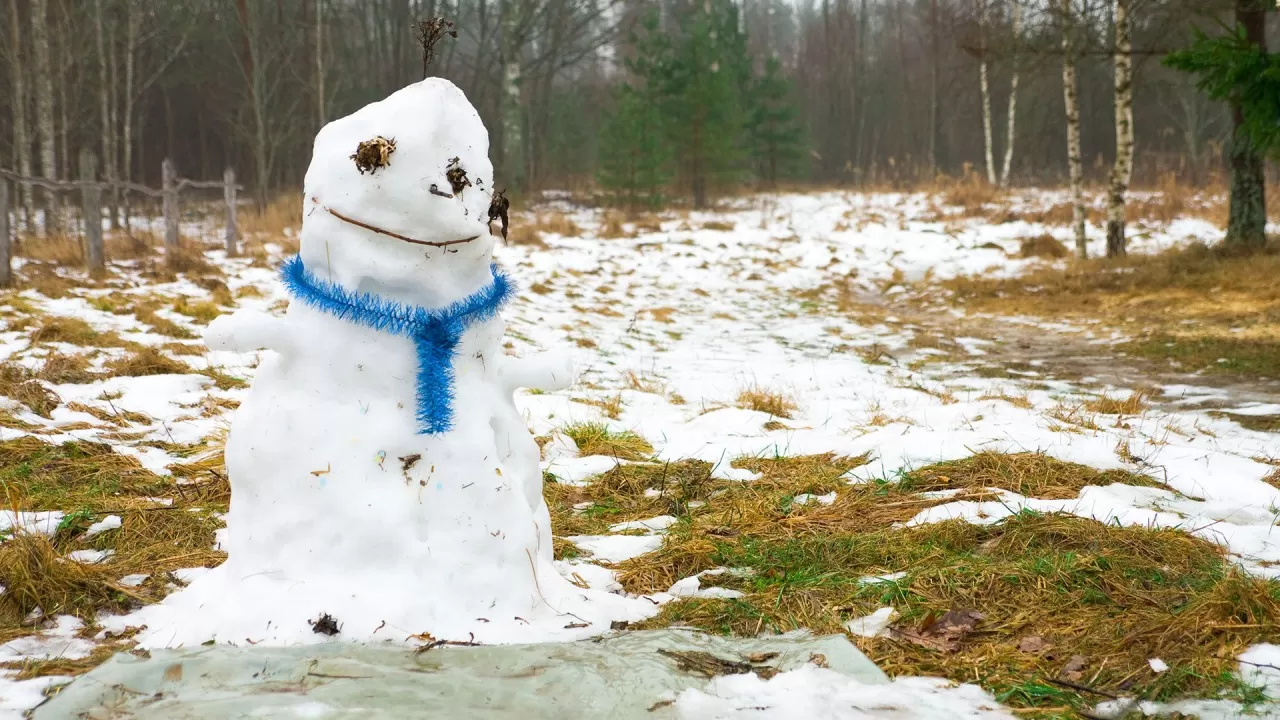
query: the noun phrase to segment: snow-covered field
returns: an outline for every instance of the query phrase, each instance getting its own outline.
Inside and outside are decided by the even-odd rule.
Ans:
[[[638,434],[652,445],[657,462],[697,459],[713,463],[715,477],[750,482],[755,474],[732,464],[741,457],[870,454],[872,461],[850,472],[850,484],[890,478],[903,471],[984,451],[1035,452],[1101,469],[1122,469],[1150,476],[1162,487],[1088,486],[1075,498],[1046,500],[999,489],[982,501],[962,500],[927,507],[907,524],[962,518],[974,523],[996,523],[1025,509],[1065,513],[1119,525],[1177,528],[1223,546],[1251,574],[1280,579],[1280,490],[1265,482],[1280,454],[1280,434],[1249,430],[1221,414],[1280,416],[1280,401],[1239,400],[1226,391],[1190,384],[1162,386],[1141,414],[1122,417],[1093,413],[1084,424],[1063,421],[1063,410],[1105,396],[1123,399],[1135,389],[1053,377],[1048,368],[989,378],[971,371],[1004,337],[956,337],[965,355],[922,362],[938,352],[912,345],[922,328],[895,315],[894,300],[911,283],[964,275],[1013,276],[1042,260],[1015,258],[1020,239],[1048,232],[1069,244],[1067,230],[1021,222],[990,225],[974,219],[937,217],[932,200],[922,195],[824,193],[743,200],[730,210],[673,215],[626,238],[598,238],[602,213],[560,206],[584,232],[579,237],[544,236],[544,245],[503,246],[497,257],[520,284],[520,297],[505,313],[509,351],[518,355],[558,346],[573,348],[580,381],[568,391],[517,397],[533,434],[553,438],[544,450],[544,469],[563,483],[585,483],[623,460],[581,453],[559,430],[587,421]],[[106,286],[77,288],[56,299],[28,290],[1,297],[0,360],[39,371],[50,353],[90,356],[89,372],[106,369],[135,349],[70,342],[32,342],[33,329],[52,317],[72,318],[190,365],[191,373],[109,377],[82,384],[46,384],[60,401],[45,418],[0,396],[0,408],[14,420],[0,426],[0,441],[33,434],[50,444],[71,440],[106,442],[161,475],[174,463],[192,463],[194,445],[216,453],[228,423],[228,411],[246,390],[218,380],[222,375],[252,379],[258,355],[175,349],[202,347],[200,341],[163,335],[131,313],[112,313],[113,306],[161,298],[155,315],[197,336],[207,317],[172,309],[210,302],[212,284],[186,277],[158,283],[123,265]],[[812,668],[764,680],[749,676],[723,678],[676,701],[689,717],[785,717],[751,710],[803,693],[813,702],[804,711],[814,717],[849,717],[834,709],[877,699],[840,685],[830,672]],[[217,268],[236,306],[280,312],[286,297],[273,269],[284,253],[271,243],[269,263],[209,251],[206,259]],[[990,696],[973,686],[941,691],[922,681],[898,679],[904,697],[946,692],[946,701],[914,701],[916,711],[894,717],[1007,717]],[[0,659],[88,656],[94,643],[77,637],[78,621],[62,618],[40,638],[21,638],[0,646]],[[667,520],[657,520],[635,536],[633,526],[577,541],[599,560],[615,562],[658,549]],[[1143,253],[1221,236],[1206,222],[1188,219],[1136,236],[1131,252]],[[1280,647],[1253,648],[1240,671],[1280,698]],[[0,711],[17,711],[35,704],[50,678],[0,684]],[[742,390],[779,392],[797,405],[788,420],[737,405]],[[63,516],[55,511],[0,514],[0,524],[51,534]],[[1117,337],[1083,328],[1061,328],[1024,319],[1036,333],[1062,332],[1105,353]],[[563,567],[602,588],[613,583],[612,572],[577,559]],[[880,312],[839,313],[837,292],[883,303]],[[1221,700],[1179,709],[1204,717],[1234,717],[1239,707]],[[683,581],[659,602],[700,590]],[[1052,194],[1027,194],[1025,204],[1053,204]],[[963,328],[964,317],[955,313],[944,321]]]

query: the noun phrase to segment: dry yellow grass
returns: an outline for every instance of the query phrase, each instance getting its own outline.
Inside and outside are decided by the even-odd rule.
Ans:
[[[1118,398],[1107,395],[1084,403],[1084,408],[1091,412],[1107,415],[1139,415],[1148,408],[1148,401],[1152,394],[1152,390],[1141,390],[1132,393],[1123,398]]]
[[[1022,258],[1028,258],[1035,257],[1049,259],[1058,259],[1070,257],[1072,253],[1065,245],[1049,234],[1042,235],[1021,239],[1018,256]]]
[[[22,237],[17,245],[15,255],[32,260],[51,263],[58,266],[69,267],[81,267],[84,263],[83,239],[78,235],[58,234],[46,237],[30,236]]]
[[[1062,268],[1039,268],[1015,279],[959,278],[942,282],[952,301],[973,312],[1103,321],[1103,327],[1118,329],[1135,337],[1135,341],[1119,348],[1131,354],[1176,363],[1184,369],[1234,372],[1255,376],[1280,377],[1280,282],[1280,245],[1245,257],[1221,249],[1195,245],[1147,257],[1134,256],[1119,260],[1074,261]]]
[[[604,423],[580,423],[564,427],[562,432],[574,441],[582,455],[602,455],[627,460],[643,460],[652,456],[653,448],[644,438],[632,432],[611,430]]]
[[[238,218],[241,232],[246,238],[250,236],[263,236],[265,240],[278,241],[284,238],[284,230],[291,228],[298,228],[301,224],[303,205],[303,196],[301,192],[290,192],[278,195],[261,211],[253,210],[241,212]]]
[[[113,375],[134,376],[142,376],[166,374],[184,374],[193,372],[190,366],[172,358],[152,347],[142,347],[124,357],[108,362],[106,367]]]
[[[955,521],[908,527],[903,524],[927,507],[956,500],[998,499],[984,488],[997,487],[1042,497],[1074,498],[1082,486],[1114,482],[1151,485],[1152,479],[1119,471],[1106,473],[1028,453],[1009,456],[986,454],[928,467],[893,480],[849,485],[842,475],[864,459],[826,456],[737,461],[764,476],[751,484],[714,480],[706,463],[620,467],[585,488],[547,487],[557,529],[595,533],[608,524],[667,512],[678,517],[659,551],[621,563],[618,577],[629,592],[665,591],[677,580],[718,566],[738,569],[715,579],[717,585],[744,592],[742,599],[673,601],[640,627],[690,625],[712,632],[749,636],[804,628],[816,632],[842,632],[846,622],[889,604],[901,615],[888,636],[853,640],[890,675],[932,675],[981,684],[1027,717],[1065,717],[1097,700],[1053,684],[1072,655],[1083,655],[1087,684],[1102,691],[1163,700],[1188,695],[1242,696],[1231,674],[1234,655],[1273,633],[1280,619],[1280,584],[1247,576],[1228,562],[1220,548],[1180,531],[1117,527],[1072,517],[1021,512],[997,524],[981,526]],[[960,637],[951,651],[910,641],[933,620],[958,608],[983,613],[976,632]],[[797,494],[837,493],[832,505],[795,503]],[[1146,660],[1160,656],[1174,669],[1161,675],[1151,671]],[[943,489],[960,491],[947,499],[921,497],[917,492]],[[904,578],[868,583],[863,578],[901,572]],[[591,504],[579,513],[570,508],[584,501]]]
[[[742,389],[736,399],[736,405],[741,408],[765,413],[778,418],[790,419],[798,407],[796,402],[780,391],[765,388],[757,386]]]
[[[565,237],[578,237],[582,232],[581,228],[566,214],[558,212],[542,212],[532,214],[524,213],[512,216],[507,241],[514,245],[545,245],[544,237],[550,235]]]

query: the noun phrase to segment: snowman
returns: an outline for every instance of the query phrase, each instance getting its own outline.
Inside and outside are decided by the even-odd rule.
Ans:
[[[463,93],[450,82],[432,77],[325,126],[317,136],[306,178],[300,251],[280,272],[292,300],[283,318],[241,311],[211,323],[205,337],[209,348],[244,352],[266,349],[252,387],[233,419],[225,456],[232,493],[224,542],[228,559],[161,603],[143,610],[142,645],[156,648],[221,643],[302,644],[333,638],[362,641],[421,639],[493,643],[572,639],[602,632],[615,620],[637,620],[654,613],[652,602],[578,587],[562,577],[553,561],[550,516],[542,496],[538,449],[511,398],[516,388],[561,389],[573,379],[567,359],[551,355],[517,359],[503,354],[500,309],[513,295],[512,281],[491,261],[495,241],[486,227],[493,183],[486,129]]]

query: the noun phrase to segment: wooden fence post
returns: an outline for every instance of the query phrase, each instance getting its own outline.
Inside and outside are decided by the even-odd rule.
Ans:
[[[96,163],[92,152],[86,148],[81,150],[79,161],[81,179],[85,184],[82,188],[83,214],[85,233],[86,258],[88,270],[92,276],[101,276],[105,271],[101,206],[101,189],[96,183]]]
[[[166,263],[170,269],[177,270],[180,264],[179,203],[176,173],[172,162],[169,158],[165,158],[162,164],[163,206],[163,212],[165,223],[165,237]]]
[[[9,288],[12,283],[11,260],[11,247],[9,215],[9,185],[6,179],[0,178],[0,288]]]
[[[235,171],[232,167],[227,167],[224,172],[224,197],[226,205],[226,219],[225,240],[226,252],[228,256],[236,256],[238,252],[238,241],[239,237],[237,223]]]

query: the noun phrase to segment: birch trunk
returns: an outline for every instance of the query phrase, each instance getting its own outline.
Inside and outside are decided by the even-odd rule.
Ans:
[[[56,180],[57,174],[54,116],[54,95],[49,54],[49,44],[46,0],[32,0],[30,4],[31,14],[31,33],[35,62],[34,73],[36,101],[36,130],[40,141],[39,150],[41,173],[46,179]],[[56,194],[50,190],[42,192],[45,211],[45,229],[47,233],[55,233],[59,226],[56,210]]]
[[[1131,0],[1115,0],[1114,11],[1115,35],[1115,110],[1116,156],[1111,175],[1108,197],[1107,218],[1107,257],[1123,257],[1126,253],[1125,222],[1125,199],[1132,175],[1134,137],[1132,99],[1131,14]]]
[[[10,22],[10,43],[12,50],[11,70],[12,74],[13,134],[14,150],[17,160],[15,170],[25,176],[31,176],[30,144],[28,139],[26,73],[22,63],[22,40],[23,34],[20,29],[20,19],[17,0],[9,0]],[[17,207],[21,207],[24,226],[29,229],[32,209],[32,191],[30,185],[16,184],[18,195],[15,199]],[[15,206],[15,218],[18,210]]]
[[[503,64],[501,98],[501,122],[503,130],[503,168],[505,176],[505,184],[509,187],[519,189],[523,187],[525,180],[523,110],[521,99],[522,70],[520,61],[519,22],[520,15],[517,5],[518,0],[504,0],[501,6],[502,60]]]
[[[1074,13],[1071,0],[1061,0],[1061,9],[1063,17],[1063,70],[1064,100],[1067,130],[1067,153],[1073,212],[1073,224],[1077,254],[1082,260],[1088,257],[1083,192],[1083,174],[1078,89],[1074,36]]]
[[[1266,180],[1264,158],[1245,131],[1243,110],[1237,103],[1232,106],[1233,120],[1233,134],[1230,144],[1231,189],[1226,243],[1235,248],[1255,251],[1266,246],[1265,226],[1267,221],[1265,184]],[[1266,52],[1266,12],[1262,0],[1236,0],[1236,23],[1244,29],[1247,41],[1258,46],[1261,51]]]
[[[1022,21],[1022,8],[1019,0],[1012,0],[1012,30],[1014,45],[1012,61],[1012,70],[1008,111],[1005,153],[1000,183],[1003,188],[1009,185],[1014,152],[1016,120],[1019,79],[1019,63],[1020,59],[1018,49],[1021,41]]]
[[[994,159],[992,113],[989,77],[989,65],[987,47],[986,29],[988,20],[988,0],[979,0],[983,5],[980,11],[980,79],[984,138],[985,160],[987,179],[990,184],[994,186],[997,181]]]

